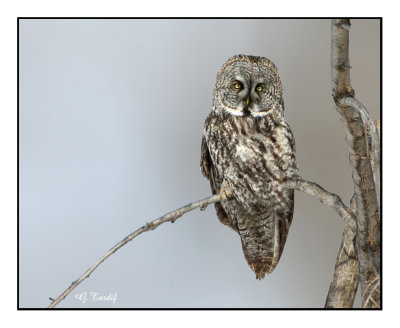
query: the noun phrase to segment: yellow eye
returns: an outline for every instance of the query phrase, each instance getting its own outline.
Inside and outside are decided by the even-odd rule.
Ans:
[[[234,81],[233,84],[233,88],[237,90],[243,89],[242,88],[242,86],[241,82],[237,81]]]
[[[256,85],[256,89],[258,92],[262,92],[264,90],[264,86],[261,84],[257,86]]]

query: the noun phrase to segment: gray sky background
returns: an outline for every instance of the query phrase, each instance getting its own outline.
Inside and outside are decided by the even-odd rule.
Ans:
[[[212,20],[20,20],[19,174],[19,299],[21,307],[46,307],[49,303],[48,297],[56,297],[116,243],[143,224],[185,204],[210,195],[209,182],[199,174],[200,145],[204,121],[211,109],[213,89],[217,72],[227,58],[239,53],[269,57],[277,66],[282,80],[286,118],[295,134],[300,175],[339,195],[347,204],[352,194],[351,176],[342,123],[333,105],[330,81],[330,20]],[[344,225],[334,212],[311,197],[297,192],[295,196],[295,215],[283,255],[275,271],[259,282],[244,259],[238,235],[218,221],[213,205],[203,212],[191,212],[172,224],[168,223],[140,236],[113,255],[63,301],[58,307],[323,307],[331,279]],[[373,119],[379,119],[380,97],[380,33],[378,20],[352,20],[350,36],[351,81],[357,97],[368,109]],[[117,293],[117,302],[94,301],[90,298],[84,303],[75,296],[87,292],[104,296]]]

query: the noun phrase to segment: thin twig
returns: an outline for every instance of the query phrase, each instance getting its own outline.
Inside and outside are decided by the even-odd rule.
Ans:
[[[53,300],[49,307],[49,308],[53,308],[61,301],[74,289],[84,280],[89,277],[92,272],[103,262],[114,253],[123,246],[135,238],[142,233],[148,231],[153,230],[163,223],[168,222],[173,222],[179,218],[184,214],[197,208],[205,209],[209,204],[218,202],[225,199],[219,195],[215,195],[204,199],[191,203],[167,214],[157,219],[146,224],[139,229],[135,231],[129,235],[113,247],[104,255],[90,268],[80,277],[71,284],[58,298],[54,300],[51,297],[50,300]]]
[[[297,179],[284,182],[283,187],[287,189],[293,189],[304,192],[317,198],[323,203],[328,206],[332,208],[339,216],[343,218],[345,222],[351,229],[354,234],[356,230],[355,215],[345,206],[340,197],[334,194],[327,191],[319,185],[315,183],[305,180],[301,179]]]

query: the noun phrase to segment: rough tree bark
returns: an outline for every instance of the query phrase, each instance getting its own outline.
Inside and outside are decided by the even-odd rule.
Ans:
[[[349,41],[350,19],[333,19],[331,27],[331,65],[333,98],[337,109],[341,116],[345,129],[345,138],[347,142],[354,186],[355,211],[357,228],[355,236],[351,233],[350,229],[346,226],[343,236],[341,247],[337,258],[333,280],[330,287],[325,307],[352,307],[359,279],[360,281],[363,307],[380,308],[380,218],[379,205],[380,199],[379,195],[380,181],[380,159],[379,148],[380,142],[377,129],[364,106],[354,98],[355,94],[350,82]]]
[[[355,249],[354,241],[355,233],[347,224],[342,235],[342,240],[336,262],[334,272],[334,277],[332,282],[331,282],[325,306],[327,308],[352,308],[356,294],[359,281],[359,269],[357,253]],[[355,199],[352,198],[350,210],[355,213]]]

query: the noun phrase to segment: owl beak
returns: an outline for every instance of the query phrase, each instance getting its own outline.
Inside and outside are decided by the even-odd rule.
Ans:
[[[246,106],[248,106],[250,101],[250,99],[248,96],[245,100]]]

